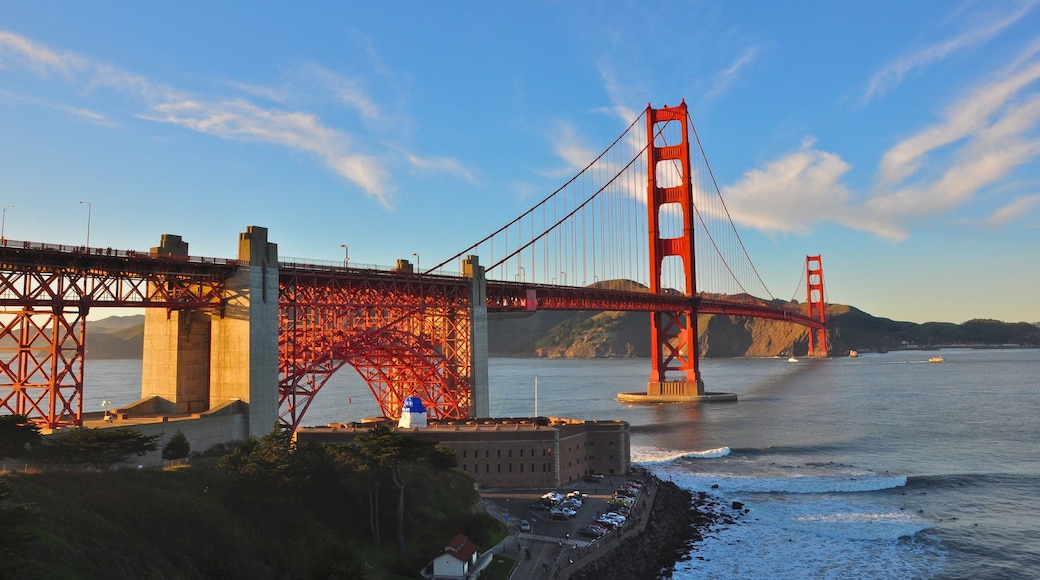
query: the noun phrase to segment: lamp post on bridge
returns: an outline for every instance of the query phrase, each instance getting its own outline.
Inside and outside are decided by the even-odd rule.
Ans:
[[[349,249],[347,245],[342,243],[339,247],[344,248],[345,252],[344,263],[344,267],[349,267]]]
[[[91,221],[92,205],[90,201],[78,201],[78,204],[86,204],[88,208],[87,228],[86,233],[86,247],[90,247],[90,229]]]
[[[6,245],[5,229],[6,219],[6,214],[7,210],[16,207],[12,204],[11,204],[3,208],[2,213],[2,219],[0,219],[0,241]]]
[[[422,274],[420,273],[422,273],[420,265],[420,259],[418,254],[416,253],[412,253],[411,255],[415,257],[416,263],[416,273]]]

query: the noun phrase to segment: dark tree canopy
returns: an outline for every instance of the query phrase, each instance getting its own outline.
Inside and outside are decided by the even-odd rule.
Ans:
[[[78,428],[57,436],[48,437],[39,454],[42,460],[54,463],[90,463],[108,466],[125,461],[132,456],[140,456],[158,449],[159,436],[146,436],[130,428]]]
[[[170,439],[162,451],[162,456],[164,459],[171,460],[187,458],[190,454],[191,450],[190,445],[185,435],[179,429]]]
[[[18,458],[27,455],[32,447],[37,446],[42,440],[39,426],[33,422],[25,415],[0,415],[0,457]]]

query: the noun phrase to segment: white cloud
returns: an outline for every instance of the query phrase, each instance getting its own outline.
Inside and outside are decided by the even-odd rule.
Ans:
[[[1034,7],[1035,1],[1030,1],[1021,4],[1018,9],[999,20],[983,24],[947,41],[927,47],[887,65],[873,77],[864,97],[865,102],[870,100],[875,96],[882,96],[892,87],[900,83],[907,74],[916,69],[922,68],[942,60],[956,52],[981,44],[1026,15]]]
[[[1040,207],[1040,194],[1034,194],[1017,199],[1008,205],[996,211],[981,222],[985,226],[996,228],[1021,218],[1034,207]]]
[[[470,182],[476,182],[474,175],[459,162],[455,159],[440,157],[442,158],[423,158],[411,153],[405,153],[406,157],[413,166],[421,170],[430,171],[437,171],[451,174],[459,176]]]
[[[1003,112],[1006,105],[1023,89],[1040,78],[1040,62],[1029,63],[1022,71],[1010,74],[979,88],[949,108],[942,123],[929,127],[902,141],[885,153],[880,165],[880,177],[882,184],[896,184],[916,172],[926,160],[926,156],[933,151],[985,130],[991,122],[990,118]],[[1023,126],[1019,132],[1029,130],[1030,126]]]
[[[74,72],[87,66],[86,59],[70,53],[58,53],[25,38],[7,31],[0,31],[0,68],[8,68],[10,63],[22,62],[39,75],[46,76],[53,72],[66,77],[71,76]]]
[[[322,159],[328,168],[355,184],[385,207],[390,208],[390,190],[387,184],[388,173],[376,156],[354,153],[352,139],[344,132],[324,125],[316,115],[305,112],[261,107],[251,101],[239,98],[213,99],[194,97],[137,75],[69,53],[59,53],[10,32],[0,31],[0,69],[19,61],[42,78],[57,73],[87,90],[106,88],[124,93],[145,102],[150,111],[137,116],[151,121],[168,123],[224,139],[271,144],[311,153]],[[366,119],[378,119],[379,111],[360,89],[346,79],[316,66],[314,72],[334,93],[339,101],[347,104]],[[96,123],[104,121],[103,115],[68,105],[52,105]],[[250,85],[239,85],[250,93],[271,98],[281,96],[278,92]]]

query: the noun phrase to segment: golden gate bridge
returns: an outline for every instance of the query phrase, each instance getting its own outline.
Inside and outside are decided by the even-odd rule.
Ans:
[[[647,109],[616,140],[567,183],[486,237],[424,270],[404,258],[388,268],[331,265],[300,260],[280,260],[265,228],[251,227],[241,235],[238,259],[195,258],[178,236],[164,235],[159,246],[144,252],[2,240],[0,248],[0,412],[28,415],[48,429],[82,425],[83,364],[86,359],[86,317],[92,308],[139,307],[146,309],[143,393],[152,393],[157,407],[173,413],[201,413],[236,399],[250,404],[250,432],[264,433],[273,417],[294,430],[330,376],[349,365],[367,382],[385,417],[397,417],[406,397],[420,396],[433,418],[487,417],[487,313],[550,310],[636,311],[649,313],[651,353],[647,396],[665,400],[700,400],[707,397],[698,362],[698,314],[715,314],[784,320],[807,327],[809,355],[826,356],[823,274],[819,255],[805,257],[805,302],[794,306],[773,296],[759,276],[734,226],[684,104]]]

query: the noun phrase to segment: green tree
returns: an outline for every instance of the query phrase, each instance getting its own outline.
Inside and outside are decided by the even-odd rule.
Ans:
[[[29,453],[30,448],[39,444],[42,440],[39,426],[24,415],[15,414],[0,416],[0,457],[22,457]]]
[[[88,463],[108,466],[125,461],[132,456],[141,456],[158,449],[159,436],[146,436],[130,428],[78,428],[59,435],[48,437],[39,451],[39,457],[45,461],[57,463]]]
[[[163,459],[172,460],[185,458],[189,456],[191,451],[190,445],[185,435],[179,429],[170,439],[162,451],[162,455]]]
[[[404,465],[422,461],[443,463],[444,459],[436,444],[392,430],[385,425],[378,425],[368,432],[357,436],[354,441],[359,455],[363,463],[376,475],[371,479],[370,498],[370,506],[376,513],[370,513],[370,519],[373,523],[373,542],[379,546],[378,527],[378,500],[380,475],[388,475],[398,491],[397,520],[397,535],[399,552],[403,555],[406,551],[404,532],[405,500],[405,483],[401,470]]]
[[[292,453],[293,449],[292,432],[277,425],[272,431],[261,438],[251,437],[219,460],[217,466],[223,470],[234,480],[265,480],[274,481],[292,477]]]

